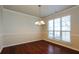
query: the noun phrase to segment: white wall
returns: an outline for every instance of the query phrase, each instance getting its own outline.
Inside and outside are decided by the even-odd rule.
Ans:
[[[3,47],[3,37],[2,39],[3,35],[2,26],[2,6],[0,6],[0,53]]]
[[[65,10],[61,12],[57,13],[54,14],[44,18],[42,19],[46,22],[46,26],[43,26],[42,29],[42,39],[46,39],[45,40],[57,43],[70,47],[74,48],[79,50],[79,6],[75,6],[77,7],[74,7],[70,9]],[[48,26],[47,28],[48,24],[47,25],[48,20],[49,20],[60,17],[65,16],[67,15],[71,15],[71,43],[69,44],[65,42],[57,41],[53,39],[49,40],[51,39],[48,39]]]
[[[3,9],[3,22],[4,26],[3,24],[4,28],[4,45],[3,43],[4,47],[5,47],[9,46],[14,45],[25,43],[38,40],[40,39],[40,34],[39,36],[40,32],[40,27],[35,25],[34,22],[38,20],[38,18],[34,16],[29,15],[18,12],[12,11],[13,10]]]

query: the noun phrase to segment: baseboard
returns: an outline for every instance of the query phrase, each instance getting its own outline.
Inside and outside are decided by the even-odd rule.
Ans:
[[[44,40],[55,44],[66,47],[67,48],[77,51],[79,51],[79,49],[74,48],[69,46],[58,43],[54,42],[53,41],[44,39]]]
[[[0,48],[0,54],[2,52],[3,48],[4,47]]]
[[[23,44],[33,42],[41,40],[42,39],[37,39],[39,40],[33,40],[25,42],[21,42],[16,44],[6,45],[3,46],[3,48],[13,46]]]
[[[44,39],[44,41],[47,41],[58,45],[63,46],[70,49],[77,51],[79,51],[79,49],[74,48],[69,46],[58,43],[54,42],[53,41]],[[41,40],[41,39],[38,40],[34,40],[26,42],[25,42],[14,44],[9,45],[5,46],[4,47],[0,49],[0,54],[3,48],[12,46],[23,44],[33,42]]]

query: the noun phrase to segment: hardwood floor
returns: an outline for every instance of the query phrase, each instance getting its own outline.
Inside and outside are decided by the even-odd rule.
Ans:
[[[18,45],[4,48],[2,52],[2,54],[79,54],[79,52],[65,47],[51,43],[43,40],[38,41],[34,42]]]

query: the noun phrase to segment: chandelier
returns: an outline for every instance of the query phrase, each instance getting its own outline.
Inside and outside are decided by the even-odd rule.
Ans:
[[[35,22],[35,25],[44,25],[45,23],[43,20],[42,21],[40,17],[39,20]],[[41,5],[38,5],[39,9],[39,17],[42,15],[40,14],[41,12]]]

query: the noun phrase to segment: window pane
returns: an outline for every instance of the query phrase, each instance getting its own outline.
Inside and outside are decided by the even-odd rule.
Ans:
[[[53,30],[53,20],[50,20],[48,23],[48,30]]]
[[[55,39],[59,39],[60,41],[60,32],[56,31],[55,32]]]
[[[48,38],[52,39],[53,37],[53,31],[49,31],[48,36]]]
[[[70,32],[62,32],[62,39],[63,41],[70,42]]]
[[[62,17],[62,30],[65,31],[70,31],[70,16],[64,16],[66,17]]]
[[[54,29],[56,30],[60,30],[60,18],[58,18],[54,20]]]

